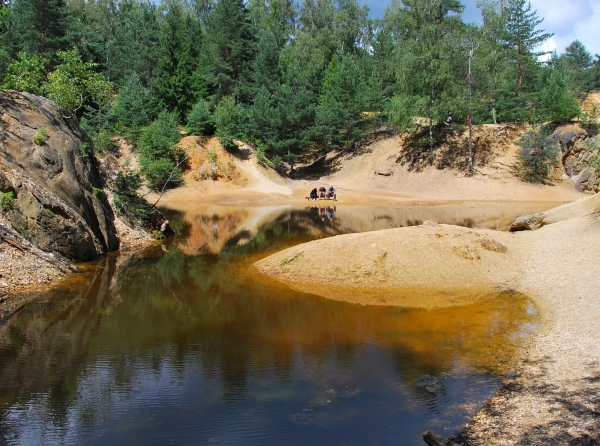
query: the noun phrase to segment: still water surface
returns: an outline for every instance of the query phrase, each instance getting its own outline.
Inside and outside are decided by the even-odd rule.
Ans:
[[[346,233],[418,224],[427,219],[469,226],[505,229],[516,215],[541,210],[548,205],[474,205],[398,208],[333,207],[316,209],[283,207],[237,208],[195,207],[184,212],[166,211],[181,235],[135,255],[116,254],[84,267],[84,272],[54,288],[0,326],[0,444],[74,444],[149,445],[241,444],[354,445],[421,444],[420,433],[431,428],[448,436],[465,422],[493,392],[523,339],[535,326],[535,312],[525,296],[507,292],[486,303],[430,311],[392,307],[364,307],[299,293],[257,273],[252,264],[270,253],[308,240]]]

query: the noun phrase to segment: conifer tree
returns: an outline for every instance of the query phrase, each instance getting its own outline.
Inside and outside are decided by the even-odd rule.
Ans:
[[[296,6],[292,0],[273,0],[269,1],[263,0],[249,0],[248,7],[254,26],[262,30],[267,30],[274,35],[278,47],[282,48],[287,44],[294,34],[297,17],[297,11]]]
[[[251,84],[250,73],[255,49],[253,28],[248,11],[243,0],[219,0],[213,12],[208,19],[206,39],[206,78],[212,93],[211,99],[214,104],[218,103],[224,96],[230,96],[239,102],[249,102],[251,97]]]
[[[461,82],[455,72],[454,60],[459,50],[455,37],[462,24],[460,17],[463,7],[458,0],[402,0],[404,8],[400,18],[400,41],[397,47],[397,73],[398,91],[392,100],[389,109],[391,120],[404,129],[414,125],[414,117],[425,116],[428,122],[430,150],[433,150],[433,126],[445,117],[447,112],[455,107],[456,101],[450,92]]]
[[[540,104],[545,118],[553,122],[560,123],[571,119],[580,114],[580,108],[576,99],[568,90],[567,83],[563,75],[557,70],[553,70],[546,82],[545,86],[540,93]]]
[[[203,78],[204,73],[200,61],[200,54],[202,42],[202,30],[199,22],[183,9],[178,2],[170,2],[161,28],[160,37],[161,46],[159,60],[158,95],[161,102],[169,111],[176,111],[182,116],[186,116],[196,102],[206,94]]]
[[[116,30],[114,38],[110,45],[110,50],[113,54],[112,77],[115,83],[122,84],[135,72],[140,76],[140,80],[144,86],[150,88],[154,88],[158,69],[157,62],[160,45],[159,37],[160,33],[160,25],[157,19],[156,7],[151,3],[140,3],[130,0],[124,0],[119,4],[120,16],[119,25]]]
[[[69,23],[68,11],[64,0],[15,0],[10,6],[10,16],[7,31],[3,37],[4,43],[8,49],[10,55],[13,56],[19,51],[34,55],[38,55],[50,59],[54,62],[59,62],[55,55],[57,51],[66,49],[70,46],[67,32]]]
[[[589,70],[592,66],[592,57],[585,47],[579,40],[575,40],[565,49],[565,53],[561,55],[560,59],[564,67],[567,80],[569,86],[574,89],[583,91],[587,91],[590,86],[589,74]]]
[[[552,33],[545,33],[544,30],[536,29],[544,20],[537,17],[537,11],[532,11],[531,3],[524,0],[508,0],[506,11],[507,17],[503,37],[503,42],[505,46],[509,51],[510,62],[516,66],[515,96],[518,96],[523,88],[526,65],[535,63],[535,58],[544,53],[535,51],[535,48],[553,35]]]
[[[119,123],[127,127],[139,128],[148,124],[154,116],[155,106],[153,98],[149,89],[144,87],[138,74],[133,72],[125,84],[120,90],[115,104],[113,108],[113,115]]]
[[[341,144],[350,144],[364,135],[360,130],[363,122],[362,113],[365,109],[364,95],[366,87],[364,74],[355,56],[348,55],[334,55],[327,69],[317,112],[317,119],[319,126],[319,130],[325,142],[329,145],[337,146]]]

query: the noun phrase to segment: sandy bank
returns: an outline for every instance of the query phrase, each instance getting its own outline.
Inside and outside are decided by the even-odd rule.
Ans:
[[[591,212],[600,205],[600,196],[595,195],[547,212],[548,220],[556,222],[537,231],[511,234],[432,224],[370,233],[345,235],[308,243],[281,252],[256,263],[257,268],[294,288],[331,298],[366,304],[391,305],[412,305],[426,308],[460,304],[459,293],[442,294],[441,287],[466,290],[464,302],[489,297],[496,287],[516,290],[529,295],[541,310],[544,325],[520,360],[517,373],[475,418],[460,440],[465,444],[597,444],[584,441],[600,441],[600,304],[600,261],[600,216]],[[402,298],[402,291],[408,291],[407,298]],[[415,286],[424,291],[418,296]]]

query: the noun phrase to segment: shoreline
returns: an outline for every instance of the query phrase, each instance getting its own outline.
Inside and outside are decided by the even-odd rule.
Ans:
[[[400,287],[410,283],[435,262],[445,284],[452,278],[472,286],[486,283],[480,274],[487,269],[490,282],[528,295],[539,310],[542,326],[521,351],[514,365],[514,376],[504,381],[500,389],[453,440],[465,445],[497,445],[598,444],[600,440],[600,297],[598,254],[600,250],[600,213],[592,210],[600,206],[600,196],[596,195],[564,205],[544,213],[550,223],[538,230],[511,234],[484,230],[473,231],[427,222],[419,227],[380,231],[387,234],[386,252],[382,254],[381,234],[373,233],[347,235],[311,242],[278,253],[256,263],[257,269],[297,289],[312,289],[314,294],[355,303],[372,304],[360,300],[360,290],[374,286],[372,275],[389,275]],[[373,270],[373,264],[390,254],[402,251],[402,243],[413,244],[417,249],[405,264],[395,262],[389,269],[380,261]],[[314,277],[307,266],[318,251],[338,277]],[[484,237],[492,238],[508,248],[506,254],[484,252],[477,244]],[[335,280],[350,283],[357,293],[336,294],[335,288],[324,284],[336,284]],[[338,252],[345,246],[350,246],[339,261],[328,252]],[[457,253],[472,257],[466,262],[455,258]],[[394,305],[394,299],[376,304]],[[462,241],[456,245],[454,237],[460,237]],[[410,252],[403,251],[402,258]]]
[[[594,286],[600,273],[597,255],[600,251],[600,218],[598,214],[582,216],[581,212],[590,207],[580,205],[583,200],[600,203],[600,195],[594,195],[559,207],[546,213],[551,223],[536,231],[516,234],[490,230],[459,230],[496,241],[508,247],[511,257],[503,258],[501,253],[478,248],[480,254],[503,259],[497,267],[501,270],[511,263],[516,269],[511,275],[496,271],[491,277],[504,282],[503,286],[527,294],[539,309],[542,326],[521,351],[514,365],[514,372],[453,440],[465,445],[551,444],[596,444],[600,439],[600,312],[600,286]],[[55,278],[38,286],[34,285],[12,294],[22,301],[7,299],[0,303],[1,320],[10,316],[1,313],[8,304],[16,307],[12,313],[39,296],[45,287],[51,286],[61,279]],[[381,205],[412,206],[458,205],[468,203],[514,203],[514,200],[464,200],[383,201]],[[243,205],[308,206],[315,203],[292,197],[264,200],[260,197]],[[336,205],[380,205],[356,199],[345,201],[343,194]],[[163,205],[177,207],[178,200],[164,200]],[[525,239],[527,250],[514,248]],[[346,235],[310,243],[327,243]],[[360,233],[352,236],[370,237],[373,233]],[[565,201],[549,200],[543,203],[559,204]],[[17,249],[4,243],[5,250]],[[141,245],[146,246],[152,240],[143,240]],[[211,201],[201,201],[207,204],[222,205]],[[524,200],[516,203],[534,202],[540,200]],[[323,200],[319,205],[332,205]],[[476,237],[472,243],[479,243]]]

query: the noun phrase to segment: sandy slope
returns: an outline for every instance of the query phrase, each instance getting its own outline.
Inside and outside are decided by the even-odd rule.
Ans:
[[[164,203],[199,201],[226,204],[263,204],[276,202],[292,204],[306,203],[305,198],[313,187],[324,185],[334,185],[338,191],[338,201],[342,204],[375,204],[416,202],[427,203],[439,201],[509,201],[566,202],[575,200],[585,195],[576,191],[569,180],[560,181],[554,186],[535,185],[522,182],[511,175],[508,168],[514,161],[517,148],[506,138],[498,140],[506,145],[495,145],[493,159],[484,167],[480,167],[475,177],[468,177],[451,169],[440,170],[432,166],[426,167],[419,172],[409,171],[409,166],[397,162],[404,141],[398,137],[388,138],[375,142],[360,153],[341,155],[338,161],[339,168],[315,180],[291,180],[283,178],[274,171],[258,164],[253,148],[242,144],[239,153],[232,154],[224,150],[214,137],[203,142],[197,137],[185,137],[181,143],[191,160],[185,186],[168,191],[162,199]],[[208,150],[216,153],[221,174],[217,180],[199,179],[198,173],[206,159]],[[482,126],[487,131],[499,131],[500,126]],[[394,175],[382,176],[375,172],[392,171]],[[150,198],[153,202],[157,198],[151,194]]]

